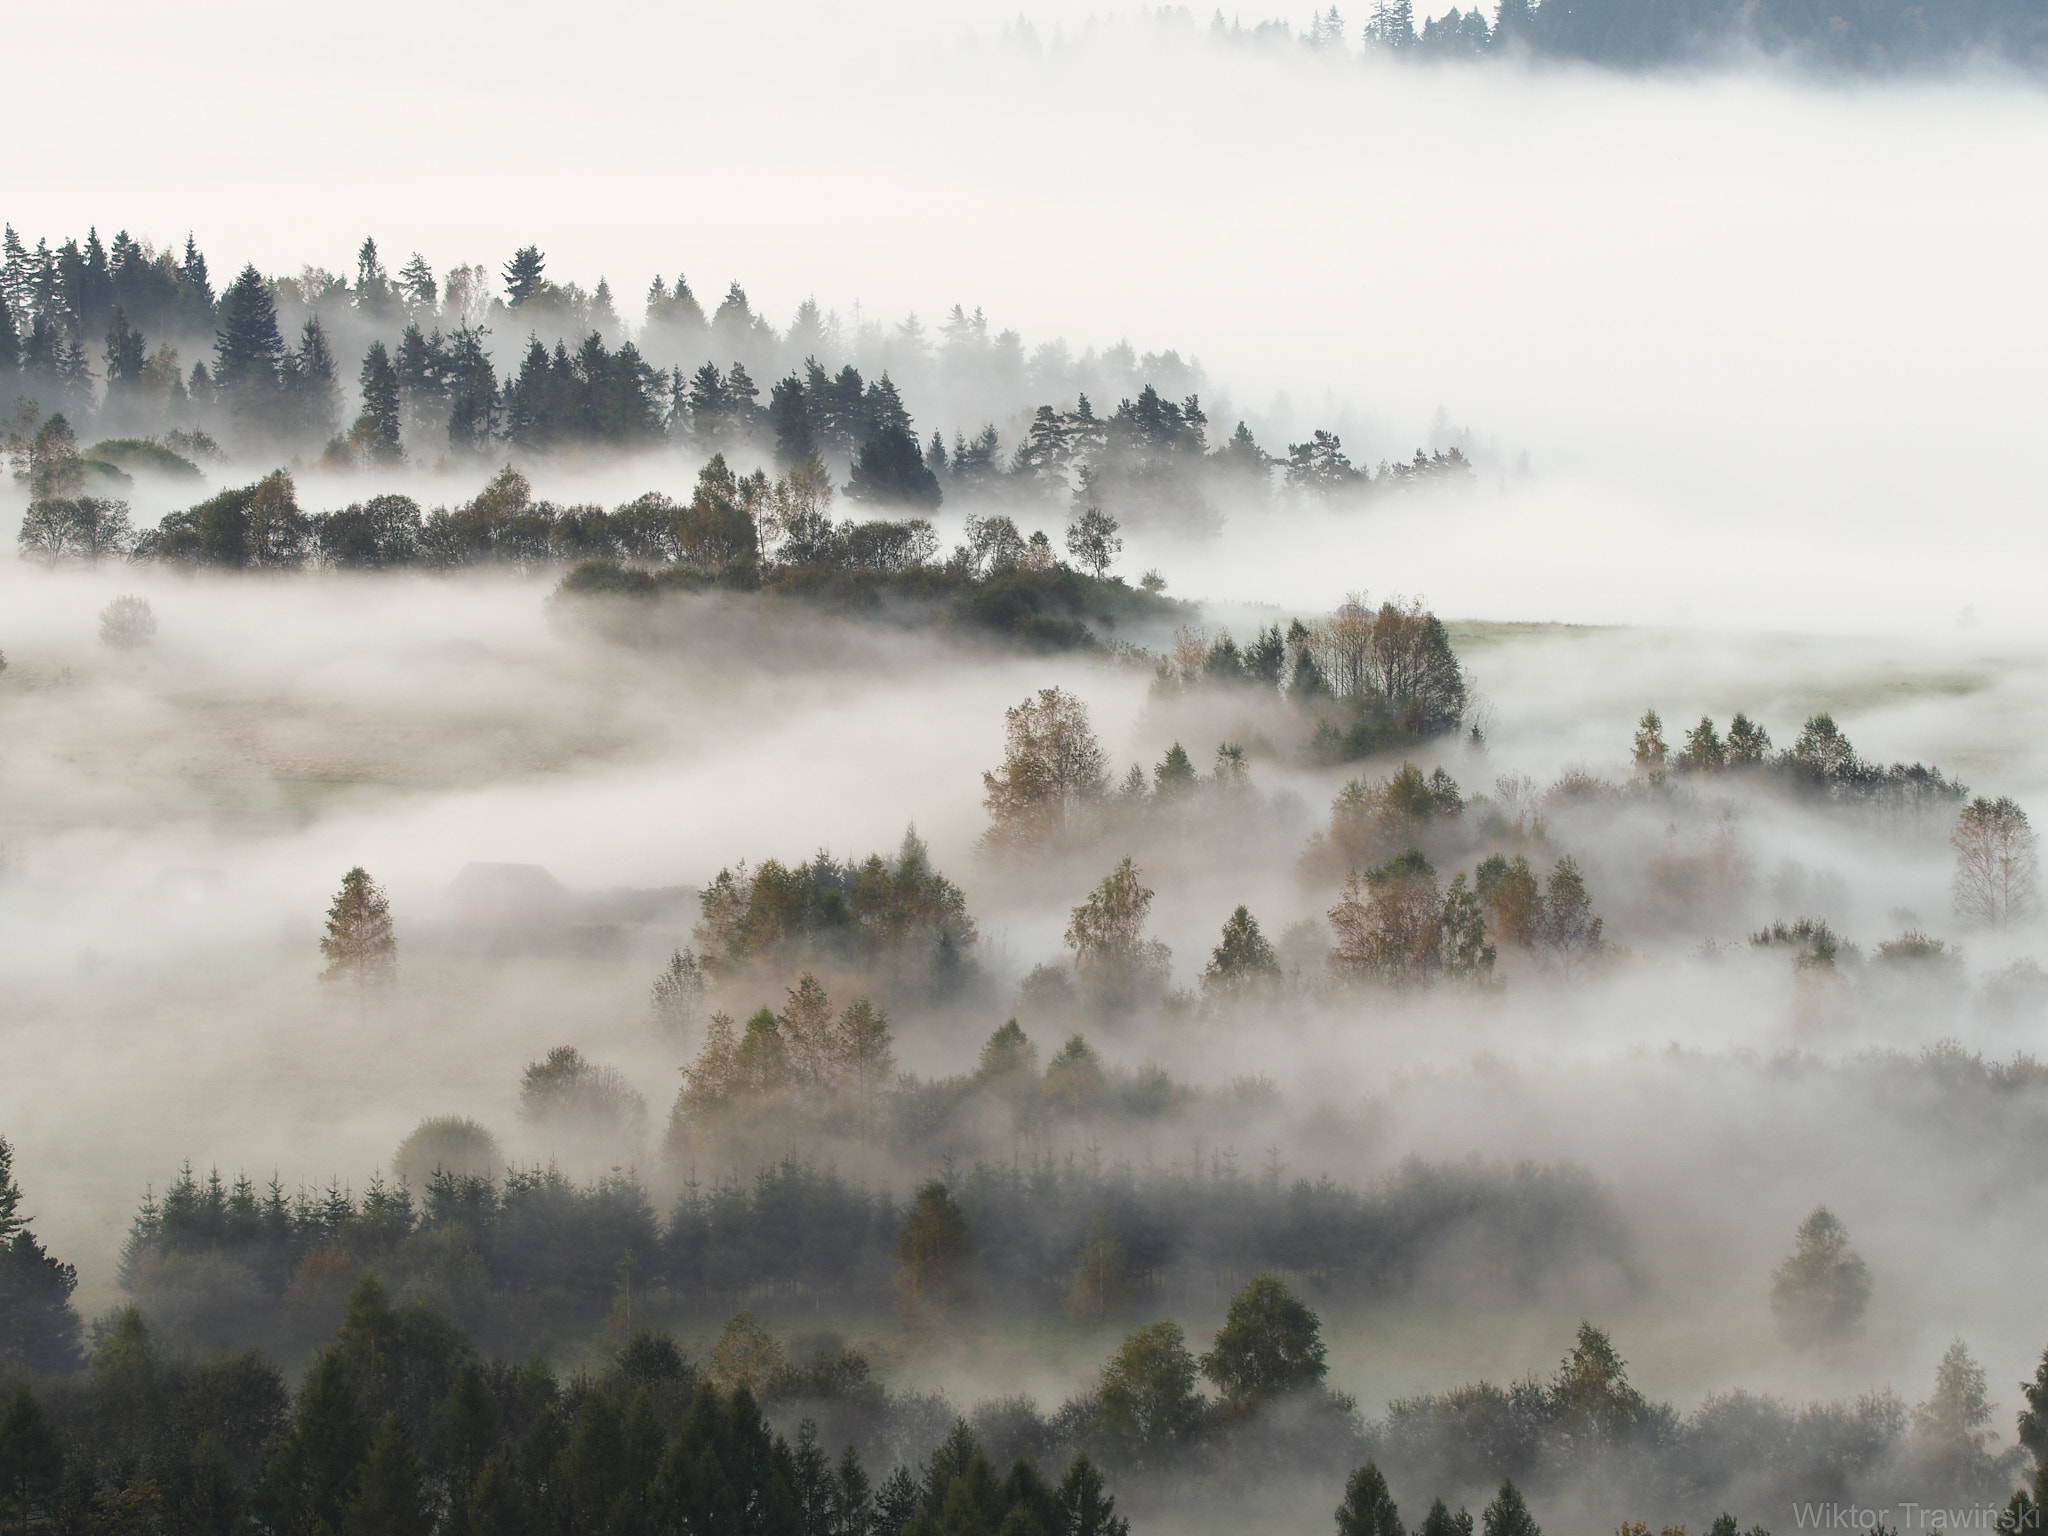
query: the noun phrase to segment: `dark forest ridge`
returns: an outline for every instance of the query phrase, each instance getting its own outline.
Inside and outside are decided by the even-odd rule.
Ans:
[[[1415,24],[1413,0],[1378,0],[1358,39],[1367,54],[1434,60],[1501,55],[1578,60],[1622,68],[1735,63],[1760,55],[1791,60],[1810,67],[1865,72],[1922,70],[1998,60],[2037,69],[2048,60],[2048,13],[2028,0],[1615,0],[1500,0],[1491,20],[1476,6]],[[1211,38],[1226,43],[1283,44],[1297,39],[1285,21],[1226,25],[1220,9],[1210,23]],[[1315,52],[1349,52],[1348,24],[1334,5],[1297,38]]]

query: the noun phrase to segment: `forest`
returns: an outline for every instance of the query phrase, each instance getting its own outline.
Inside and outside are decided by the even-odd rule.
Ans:
[[[1626,70],[1741,63],[1760,56],[1833,72],[1888,73],[1954,68],[1991,59],[2030,70],[2048,60],[2048,20],[2023,0],[1938,0],[1930,5],[1881,0],[1822,6],[1784,0],[1501,0],[1491,18],[1479,6],[1424,16],[1418,28],[1413,0],[1376,0],[1359,30],[1359,46],[1365,54],[1417,61],[1467,60],[1492,55],[1586,62]],[[1210,24],[1210,38],[1234,45],[1296,43],[1316,53],[1348,53],[1347,20],[1334,5],[1297,34],[1286,21],[1226,24],[1219,9]]]
[[[2034,1173],[2048,1149],[2048,959],[2038,837],[2048,665],[2026,573],[2038,566],[2026,176],[2048,29],[2016,0],[1520,0],[1429,15],[1387,0],[1359,14],[607,7],[578,18],[271,14],[236,30],[125,14],[75,56],[95,96],[57,154],[23,157],[0,247],[0,665],[0,1536],[1297,1536],[1706,1536],[2038,1530],[2048,1494],[2048,1327],[2028,1278],[2048,1262]],[[133,170],[142,105],[248,128],[249,146]],[[114,67],[148,35],[180,73]]]

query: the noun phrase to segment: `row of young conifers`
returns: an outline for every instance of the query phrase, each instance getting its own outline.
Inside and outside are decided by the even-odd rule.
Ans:
[[[1207,1349],[1198,1355],[1171,1318],[1132,1328],[1089,1384],[1049,1415],[1015,1395],[981,1403],[964,1416],[938,1395],[885,1388],[863,1352],[793,1316],[778,1333],[748,1310],[732,1315],[695,1362],[651,1316],[659,1302],[628,1253],[618,1264],[591,1362],[564,1381],[542,1359],[487,1355],[431,1296],[408,1283],[403,1301],[332,1232],[294,1282],[317,1270],[340,1287],[329,1333],[306,1338],[297,1392],[258,1348],[197,1349],[130,1306],[98,1322],[86,1370],[77,1370],[75,1317],[65,1338],[36,1335],[27,1257],[60,1274],[19,1214],[20,1191],[0,1142],[0,1223],[8,1264],[0,1365],[0,1486],[21,1529],[414,1532],[782,1532],[836,1536],[905,1532],[1107,1532],[1124,1529],[1115,1501],[1154,1512],[1202,1487],[1229,1498],[1347,1472],[1338,1532],[1400,1533],[1392,1486],[1432,1500],[1420,1532],[1471,1531],[1472,1517],[1450,1503],[1477,1490],[1488,1536],[1537,1536],[1522,1487],[1555,1502],[1592,1488],[1598,1509],[1744,1499],[1774,1503],[1819,1489],[1907,1489],[1923,1500],[2006,1500],[2005,1530],[2029,1530],[2038,1491],[2007,1492],[2048,1444],[2048,1356],[2026,1391],[2016,1448],[1991,1455],[1984,1375],[1958,1342],[1944,1356],[1929,1399],[1912,1409],[1888,1392],[1799,1409],[1737,1391],[1683,1416],[1637,1392],[1610,1337],[1587,1323],[1551,1376],[1400,1400],[1371,1422],[1329,1385],[1320,1319],[1276,1273],[1257,1273],[1235,1290]],[[937,1182],[920,1191],[895,1236],[899,1291],[921,1333],[956,1331],[976,1303],[973,1227]],[[1822,1210],[1807,1222],[1772,1291],[1788,1340],[1809,1345],[1854,1328],[1871,1286],[1839,1223]],[[1097,1225],[1073,1280],[1097,1307],[1118,1308],[1115,1245]],[[180,1221],[202,1221],[208,1203],[230,1224],[242,1199],[185,1180]],[[400,1225],[388,1195],[340,1218],[345,1226]],[[302,1202],[254,1221],[321,1222]]]

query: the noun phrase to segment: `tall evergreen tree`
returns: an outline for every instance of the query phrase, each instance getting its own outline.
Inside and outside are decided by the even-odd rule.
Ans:
[[[323,442],[337,430],[340,406],[340,391],[335,363],[324,329],[317,317],[310,317],[304,322],[299,346],[287,360],[281,380],[283,390],[285,419],[291,432],[304,441]]]
[[[536,246],[530,245],[519,249],[505,267],[503,273],[509,305],[514,308],[520,307],[544,287],[545,258]]]
[[[131,327],[124,309],[117,303],[106,335],[105,378],[110,399],[117,392],[133,391],[139,384],[148,359],[146,341],[141,332]]]
[[[1386,1480],[1374,1463],[1369,1462],[1353,1471],[1348,1480],[1343,1501],[1336,1512],[1335,1521],[1339,1536],[1407,1536]]]
[[[382,462],[396,462],[403,457],[399,377],[384,343],[380,340],[372,343],[361,369],[359,381],[363,404],[356,428],[372,457]]]
[[[434,1514],[417,1458],[397,1413],[386,1414],[372,1439],[361,1474],[360,1486],[349,1503],[340,1530],[340,1536],[433,1536]]]
[[[30,1229],[21,1208],[22,1192],[13,1177],[13,1149],[0,1137],[0,1370],[25,1370],[41,1374],[58,1374],[76,1368],[80,1322],[70,1302],[76,1286],[76,1269],[50,1256]]]
[[[49,1511],[56,1502],[62,1482],[64,1467],[63,1452],[48,1418],[26,1385],[18,1386],[4,1411],[0,1411],[0,1507],[12,1515],[15,1528],[26,1534],[38,1510]]]
[[[279,416],[285,348],[270,287],[252,263],[246,266],[221,298],[212,383],[220,398],[230,406],[239,421],[258,428],[275,425]]]

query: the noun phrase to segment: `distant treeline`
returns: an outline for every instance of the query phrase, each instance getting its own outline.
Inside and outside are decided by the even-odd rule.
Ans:
[[[180,257],[120,234],[28,248],[8,227],[0,270],[0,400],[17,469],[36,499],[115,494],[138,473],[192,478],[223,441],[241,455],[275,454],[335,467],[482,461],[504,452],[635,451],[671,444],[698,454],[771,459],[785,471],[812,464],[855,499],[929,510],[949,494],[1025,508],[1101,508],[1128,522],[1214,527],[1220,500],[1264,496],[1277,481],[1316,498],[1470,475],[1462,449],[1450,440],[1374,470],[1354,466],[1328,431],[1272,455],[1241,421],[1222,442],[1210,442],[1200,370],[1171,352],[1137,358],[1126,345],[1075,359],[1057,342],[1026,358],[1020,338],[955,305],[936,345],[916,320],[842,334],[838,321],[807,300],[784,333],[756,314],[737,282],[708,318],[684,279],[653,279],[637,329],[622,322],[606,282],[593,292],[548,280],[539,250],[520,249],[496,282],[480,267],[456,267],[442,283],[416,254],[394,280],[371,239],[361,245],[353,281],[308,266],[298,278],[267,279],[250,265],[216,298],[204,256],[189,237]],[[55,421],[86,447],[71,486],[53,485],[36,434]],[[981,430],[920,438],[904,396],[908,388],[956,419],[985,419]],[[1119,402],[1098,416],[1090,391]]]
[[[340,1187],[295,1191],[184,1171],[137,1214],[121,1261],[122,1286],[171,1337],[215,1349],[261,1344],[290,1351],[331,1325],[341,1294],[364,1267],[436,1303],[475,1335],[514,1350],[594,1325],[629,1286],[650,1315],[722,1315],[743,1304],[770,1312],[818,1305],[887,1311],[907,1270],[901,1247],[910,1214],[889,1195],[812,1165],[784,1159],[748,1180],[688,1184],[664,1220],[630,1174],[579,1185],[550,1167],[492,1177],[434,1172],[417,1204],[405,1186],[376,1181],[359,1197]],[[963,1270],[977,1296],[1004,1310],[1057,1311],[1089,1286],[1108,1287],[1111,1314],[1139,1298],[1207,1298],[1259,1268],[1280,1267],[1316,1294],[1357,1299],[1398,1297],[1423,1280],[1527,1295],[1567,1274],[1627,1279],[1630,1241],[1604,1190],[1574,1169],[1411,1163],[1368,1190],[1244,1171],[1223,1160],[1143,1171],[1043,1157],[1018,1165],[975,1164],[949,1186],[965,1227]]]
[[[2030,0],[1847,0],[1818,6],[1805,0],[1496,0],[1491,21],[1478,4],[1415,24],[1413,0],[1375,0],[1359,38],[1366,54],[1435,61],[1496,55],[1582,60],[1629,69],[1678,64],[1737,63],[1757,54],[1790,58],[1810,66],[1882,73],[1968,63],[1988,58],[2034,68],[2048,63],[2048,14]],[[1209,28],[1212,40],[1232,44],[1301,45],[1320,54],[1348,52],[1350,30],[1334,5],[1298,36],[1285,21],[1226,25],[1219,10]]]

